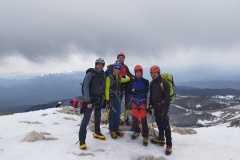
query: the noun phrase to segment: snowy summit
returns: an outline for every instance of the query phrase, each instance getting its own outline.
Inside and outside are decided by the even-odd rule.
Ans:
[[[132,131],[124,131],[124,138],[112,139],[109,133],[108,127],[104,124],[101,125],[101,132],[106,136],[106,140],[93,139],[93,133],[88,129],[86,142],[87,146],[87,150],[81,150],[76,142],[78,141],[78,132],[82,117],[78,115],[60,113],[61,108],[53,108],[50,109],[24,113],[19,113],[11,115],[0,116],[0,160],[7,160],[68,160],[72,159],[91,160],[137,160],[141,157],[150,157],[162,160],[238,160],[240,156],[239,150],[240,138],[240,129],[233,127],[226,127],[230,124],[226,123],[210,127],[194,128],[197,134],[191,134],[183,135],[173,131],[172,133],[173,143],[173,153],[169,156],[165,156],[165,147],[150,143],[146,146],[142,146],[142,137],[140,136],[135,140],[131,140]]]

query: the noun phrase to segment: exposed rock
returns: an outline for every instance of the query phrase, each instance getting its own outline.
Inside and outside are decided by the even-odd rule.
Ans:
[[[196,134],[198,133],[194,130],[190,128],[184,128],[176,127],[172,126],[172,132],[175,132],[183,135],[192,134]]]
[[[64,106],[66,107],[62,107],[61,110],[60,110],[57,112],[68,114],[76,115],[80,115],[80,109],[69,106]]]
[[[170,125],[171,124],[175,126],[182,127],[188,127],[195,126],[198,121],[198,119],[195,113],[189,113],[187,114],[173,114],[175,115],[171,114],[169,117],[170,121]]]
[[[125,125],[120,125],[119,128],[121,131],[129,131],[130,130],[132,126],[130,124],[130,126],[123,124]]]
[[[106,123],[106,114],[108,113],[104,112],[106,113],[102,113],[101,116],[101,123],[104,123],[102,124]]]
[[[83,156],[91,156],[95,157],[96,156],[92,153],[85,153],[84,152],[77,154],[78,153],[73,153],[74,155]]]
[[[52,135],[46,132],[36,132],[34,129],[33,131],[27,134],[27,136],[21,141],[30,142],[43,141],[43,140],[47,141],[48,140],[57,140],[57,138],[51,137],[47,137],[44,135]]]
[[[155,156],[149,155],[145,155],[147,156],[142,156],[137,159],[140,160],[166,160],[166,158],[162,156],[157,158],[153,157]]]
[[[64,119],[68,120],[77,121],[76,119],[68,117],[64,117]]]
[[[59,125],[59,123],[55,122],[54,121],[53,125]]]
[[[103,149],[98,149],[96,150],[91,151],[93,152],[105,152],[105,150]]]
[[[94,123],[90,122],[92,123],[89,123],[88,128],[90,131],[95,132],[95,127]]]
[[[46,113],[44,114],[40,115],[42,116],[47,116],[49,114]]]
[[[20,123],[35,124],[42,124],[42,123],[37,121],[33,122],[27,121],[20,121]]]
[[[240,119],[237,119],[232,121],[231,122],[229,127],[240,127]]]
[[[150,127],[149,130],[149,136],[151,136],[153,138],[158,138],[159,135],[158,134],[159,132],[155,129],[152,127]]]

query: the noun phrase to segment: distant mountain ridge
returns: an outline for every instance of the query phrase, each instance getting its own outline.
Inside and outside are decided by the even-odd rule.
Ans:
[[[175,90],[175,93],[178,94],[182,95],[197,96],[203,97],[206,96],[223,95],[240,95],[240,90],[232,89],[228,88],[224,89],[213,89],[207,88],[203,89],[190,87],[182,86],[177,86]]]
[[[7,111],[15,113],[16,112],[23,112],[28,107],[40,104],[44,104],[61,99],[73,98],[74,97],[81,96],[81,89],[80,82],[81,84],[85,75],[85,72],[73,71],[75,72],[66,72],[43,74],[43,75],[28,79],[13,79],[9,80],[5,79],[0,79],[0,100],[1,108]],[[239,95],[239,91],[232,89],[220,89],[222,90],[214,89],[200,89],[202,88],[206,88],[206,84],[209,84],[210,88],[214,86],[212,81],[204,82],[198,81],[198,83],[180,82],[178,78],[174,80],[177,86],[176,89],[176,94],[187,95],[204,96],[208,96],[222,94],[224,95],[229,94]],[[214,83],[216,88],[223,88],[221,87],[232,88],[228,86],[236,87],[236,88],[240,87],[240,82],[233,83],[230,81],[223,81],[217,86],[218,83]],[[185,85],[179,85],[183,83]]]
[[[46,103],[56,100],[69,98],[76,97],[81,95],[80,89],[81,89],[80,83],[82,83],[85,72],[75,72],[70,74],[51,74],[44,76],[37,76],[37,77],[25,80],[21,80],[20,82],[15,82],[10,85],[6,84],[4,85],[0,83],[0,102],[2,108],[7,111],[10,110],[13,112],[15,107],[19,113],[27,108],[20,109],[19,106],[30,105],[34,105]],[[3,81],[7,82],[4,80],[0,80],[0,82]]]
[[[216,81],[218,80],[213,81],[211,80],[212,81],[208,80],[210,81],[205,80],[201,81],[195,81],[181,82],[177,82],[176,85],[179,86],[185,86],[197,88],[202,88],[202,89],[206,88],[213,89],[221,89],[230,88],[238,90],[240,90],[240,79],[235,79],[237,80],[225,80],[219,81],[221,80]]]

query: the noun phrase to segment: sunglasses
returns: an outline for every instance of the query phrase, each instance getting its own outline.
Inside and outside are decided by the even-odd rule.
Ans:
[[[122,69],[118,67],[114,67],[114,69],[120,70]]]

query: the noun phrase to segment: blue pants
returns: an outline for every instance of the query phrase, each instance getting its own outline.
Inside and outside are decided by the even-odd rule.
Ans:
[[[108,121],[109,121],[109,128],[110,132],[114,131],[118,131],[119,129],[119,127],[120,119],[119,119],[121,111],[121,104],[122,103],[118,102],[118,100],[114,98],[110,98],[109,103],[110,101],[110,109]]]
[[[97,106],[93,106],[92,110],[86,107],[84,114],[84,117],[81,124],[79,132],[79,141],[85,141],[86,139],[87,130],[86,129],[89,122],[93,108],[94,108],[95,113],[94,115],[95,125],[95,133],[100,133],[100,125],[101,111],[101,107]]]

